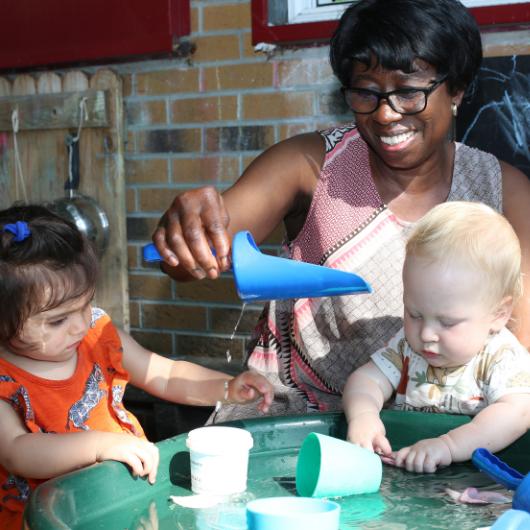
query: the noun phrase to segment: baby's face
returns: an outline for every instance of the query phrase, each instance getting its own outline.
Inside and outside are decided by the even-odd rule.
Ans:
[[[445,264],[434,263],[420,257],[410,256],[406,259],[403,271],[404,291],[404,324],[405,334],[410,345],[418,354],[422,355],[432,367],[454,367],[464,365],[480,352],[486,342],[491,331],[498,331],[505,323],[504,319],[493,309],[484,294],[487,285],[483,285],[483,277],[470,269],[457,263]]]
[[[76,354],[77,348],[89,329],[91,322],[91,294],[79,299],[70,300],[52,309],[38,313],[27,320],[18,339],[12,341],[18,355],[41,361],[58,362],[66,361]]]

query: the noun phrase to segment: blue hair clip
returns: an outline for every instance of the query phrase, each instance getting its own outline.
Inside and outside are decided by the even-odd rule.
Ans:
[[[23,221],[16,221],[16,223],[12,223],[4,225],[3,230],[5,232],[9,232],[16,236],[12,239],[16,242],[20,242],[24,240],[31,235],[31,232],[28,223]]]

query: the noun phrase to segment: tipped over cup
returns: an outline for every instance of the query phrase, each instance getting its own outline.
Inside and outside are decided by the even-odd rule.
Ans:
[[[340,506],[335,502],[329,500],[293,497],[272,497],[250,501],[247,505],[247,522],[248,530],[308,530],[312,529],[325,530],[339,530]]]
[[[190,451],[191,485],[192,492],[198,494],[223,495],[230,495],[245,492],[247,484],[249,452],[254,443],[251,433],[241,428],[218,426],[209,426],[191,430],[188,434],[186,444]]]
[[[317,433],[310,433],[303,442],[299,453],[296,470],[296,488],[299,495],[306,497],[334,497],[368,493],[373,493],[379,490],[382,478],[382,463],[380,457],[371,451],[355,444],[329,436]]]

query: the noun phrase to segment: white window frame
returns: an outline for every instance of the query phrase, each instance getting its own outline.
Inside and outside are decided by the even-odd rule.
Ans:
[[[335,20],[339,18],[346,7],[356,0],[346,2],[336,3],[329,0],[288,0],[288,24],[314,22],[329,20]],[[461,0],[464,5],[469,8],[496,6],[528,2],[528,0]]]

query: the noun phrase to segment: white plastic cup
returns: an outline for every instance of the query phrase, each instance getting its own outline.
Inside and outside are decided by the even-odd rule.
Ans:
[[[246,430],[234,427],[214,426],[209,426],[195,429],[189,432],[186,444],[190,451],[191,481],[192,492],[198,494],[223,495],[230,495],[245,492],[247,485],[249,451],[253,445],[252,435]]]

